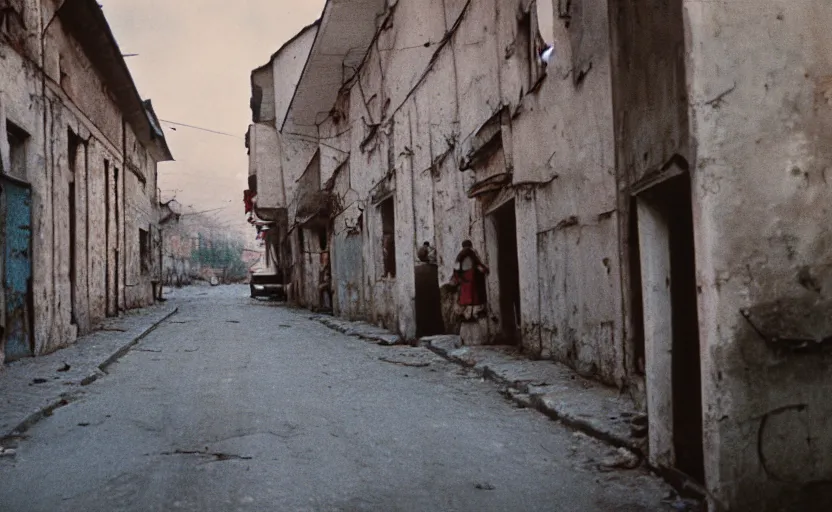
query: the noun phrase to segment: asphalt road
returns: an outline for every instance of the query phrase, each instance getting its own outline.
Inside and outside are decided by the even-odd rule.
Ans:
[[[668,487],[641,470],[602,472],[596,466],[611,451],[606,446],[575,433],[533,411],[519,409],[500,396],[496,387],[422,350],[378,347],[327,329],[302,312],[248,299],[246,287],[217,287],[177,292],[180,311],[109,370],[111,374],[89,387],[86,395],[35,426],[19,446],[16,459],[0,461],[0,511],[15,511],[477,511],[661,511]]]

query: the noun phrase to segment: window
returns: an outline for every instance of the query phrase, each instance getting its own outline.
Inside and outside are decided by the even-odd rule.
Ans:
[[[27,157],[26,152],[26,148],[29,135],[24,131],[13,124],[7,122],[7,138],[9,146],[9,160],[10,168],[5,172],[14,177],[26,181],[26,161]]]
[[[396,278],[396,272],[395,228],[395,204],[392,196],[384,201],[378,206],[382,223],[382,245],[383,277]]]
[[[150,273],[151,260],[150,241],[149,232],[143,229],[139,229],[139,242],[141,265],[141,271],[142,275],[146,275]]]

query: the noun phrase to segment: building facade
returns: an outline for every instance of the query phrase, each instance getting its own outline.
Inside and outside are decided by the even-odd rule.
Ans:
[[[249,136],[252,187],[269,228],[275,266],[283,269],[295,303],[373,322],[412,338],[439,332],[457,333],[469,344],[516,344],[532,357],[564,362],[578,373],[628,392],[649,418],[648,458],[652,466],[704,486],[713,510],[778,510],[832,501],[832,430],[828,429],[832,326],[829,322],[832,275],[827,260],[830,147],[832,114],[832,37],[820,28],[832,18],[826,1],[738,3],[693,1],[543,0],[329,0],[319,23],[303,32],[253,75],[253,123]],[[488,271],[478,308],[459,308],[453,273],[467,239]],[[540,57],[546,43],[554,43],[554,55],[547,65]]]
[[[0,114],[2,166],[3,227],[1,231],[3,251],[3,354],[9,359],[48,353],[74,342],[78,336],[90,331],[106,317],[152,304],[161,278],[161,242],[156,163],[172,159],[151,103],[141,100],[99,4],[91,0],[13,0],[0,3]]]

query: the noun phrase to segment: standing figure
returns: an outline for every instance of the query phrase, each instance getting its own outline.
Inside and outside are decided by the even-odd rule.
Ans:
[[[465,240],[462,245],[462,249],[456,259],[453,279],[453,283],[459,286],[459,293],[458,304],[462,308],[461,315],[464,321],[473,321],[485,314],[485,305],[487,301],[486,286],[486,277],[490,272],[489,268],[482,261],[474,249],[471,240]]]
[[[436,265],[437,261],[436,254],[436,250],[431,246],[430,242],[426,241],[423,246],[418,249],[417,253],[417,257],[420,262],[425,263]]]

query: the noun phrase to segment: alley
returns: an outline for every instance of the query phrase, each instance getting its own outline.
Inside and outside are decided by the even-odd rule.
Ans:
[[[611,450],[532,411],[518,409],[500,396],[496,387],[435,356],[403,347],[385,348],[345,336],[309,319],[309,313],[264,302],[252,303],[245,287],[199,287],[177,292],[172,301],[181,309],[110,369],[110,374],[92,385],[80,400],[63,407],[31,429],[17,447],[17,457],[0,461],[0,508],[5,511],[147,511],[151,510],[352,511],[641,511],[666,510],[660,500],[669,493],[663,483],[643,471],[601,472],[597,465]]]

